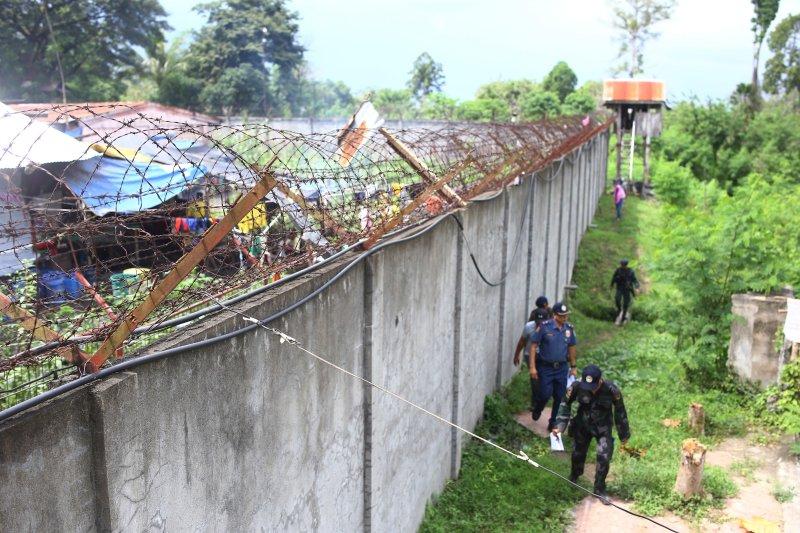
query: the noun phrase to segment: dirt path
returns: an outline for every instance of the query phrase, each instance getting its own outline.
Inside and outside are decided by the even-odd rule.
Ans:
[[[729,438],[708,451],[705,464],[722,468],[729,472],[739,488],[738,494],[726,501],[724,509],[717,511],[698,525],[694,525],[672,514],[659,516],[655,519],[682,533],[697,531],[723,533],[738,533],[750,531],[757,533],[783,532],[788,533],[800,533],[800,462],[788,454],[788,442],[767,446],[756,445],[748,438]],[[626,514],[613,507],[604,505],[588,495],[574,510],[574,521],[572,531],[576,533],[608,533],[609,526],[620,532],[663,532],[663,529],[640,518]],[[547,438],[547,416],[550,412],[546,409],[539,421],[534,422],[528,411],[516,414],[516,421],[542,438]],[[789,501],[779,502],[773,494],[779,487],[786,494],[795,494]],[[590,480],[594,477],[594,464],[587,461],[585,477]],[[632,503],[612,498],[615,503],[632,510]]]

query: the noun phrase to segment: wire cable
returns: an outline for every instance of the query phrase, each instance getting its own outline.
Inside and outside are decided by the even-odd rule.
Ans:
[[[578,489],[630,515],[646,520],[671,532],[679,533],[675,530],[649,517],[636,513],[613,502],[609,499],[594,492],[572,481],[555,471],[533,460],[522,450],[516,453],[449,420],[419,405],[397,393],[366,378],[352,372],[313,352],[301,344],[298,340],[275,328],[266,325],[266,321],[257,319],[245,313],[229,307],[218,301],[217,303],[231,313],[240,316],[244,320],[273,334],[278,337],[281,344],[288,343],[316,360],[368,385],[434,419],[504,453],[529,464],[535,468],[539,468]]]

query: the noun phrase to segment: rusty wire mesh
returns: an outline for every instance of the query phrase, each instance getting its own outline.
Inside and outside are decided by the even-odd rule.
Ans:
[[[172,329],[158,327],[206,306],[215,299],[240,294],[326,258],[379,232],[430,184],[388,145],[385,135],[374,132],[345,168],[339,163],[340,137],[337,132],[303,135],[258,124],[228,125],[176,122],[132,113],[123,106],[68,105],[26,108],[27,126],[0,135],[0,168],[0,195],[0,291],[6,298],[0,305],[0,409],[36,393],[61,375],[75,372],[77,348],[90,355],[193,245],[267,172],[280,182],[167,298],[123,348],[128,355]],[[515,176],[540,168],[583,143],[608,125],[603,117],[561,119],[523,124],[442,124],[432,129],[392,131],[438,177],[458,170],[449,185],[463,199],[500,187]],[[23,150],[42,150],[41,123],[72,134],[84,149],[80,159],[42,162]],[[438,193],[401,219],[401,227],[454,208],[451,197]]]

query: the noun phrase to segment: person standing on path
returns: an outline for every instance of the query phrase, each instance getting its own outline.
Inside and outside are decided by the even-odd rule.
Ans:
[[[624,201],[627,195],[624,188],[621,180],[616,180],[614,186],[613,193],[616,212],[616,220],[621,220],[622,216],[622,209]]]
[[[565,303],[559,302],[553,306],[554,319],[542,322],[532,333],[527,327],[524,332],[529,340],[529,349],[528,354],[532,362],[529,369],[531,380],[538,385],[538,396],[532,410],[532,417],[534,421],[538,420],[549,399],[553,397],[553,405],[548,425],[548,432],[554,427],[558,408],[565,393],[569,374],[577,375],[576,351],[577,341],[573,326],[567,322],[569,311]]]
[[[519,339],[514,353],[513,362],[515,366],[520,364],[520,355],[525,348],[525,353],[524,360],[526,365],[530,366],[529,351],[529,338],[541,323],[552,318],[552,312],[549,306],[549,302],[545,296],[539,296],[535,302],[535,307],[531,312],[522,334]],[[538,382],[531,378],[531,410],[538,399]]]
[[[577,400],[579,405],[576,415],[572,420],[568,434],[573,438],[573,448],[571,463],[570,481],[575,482],[583,474],[586,456],[592,439],[597,439],[597,461],[593,492],[600,497],[603,504],[610,505],[606,491],[606,479],[613,454],[614,444],[612,433],[612,425],[616,426],[617,434],[624,446],[630,437],[630,429],[621,391],[613,382],[602,380],[602,370],[595,365],[589,365],[583,369],[581,380],[571,386],[558,410],[557,421],[552,431],[556,436],[564,432],[571,418],[572,404]]]
[[[628,267],[628,259],[621,259],[619,267],[615,270],[611,280],[611,287],[616,286],[615,299],[615,304],[617,316],[614,324],[619,325],[629,320],[629,308],[631,303],[631,299],[635,294],[635,290],[639,288],[639,283],[635,273],[632,269]]]

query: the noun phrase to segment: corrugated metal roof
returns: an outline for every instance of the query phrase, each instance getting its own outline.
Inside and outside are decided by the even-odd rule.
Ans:
[[[40,122],[36,121],[21,113],[15,112],[0,102],[0,169],[13,169],[33,164],[39,166],[51,163],[78,161],[100,156],[97,152],[91,149],[90,145],[79,141]]]
[[[51,122],[64,119],[68,117],[79,120],[90,120],[96,116],[106,118],[120,115],[135,114],[141,113],[154,118],[166,118],[171,119],[178,118],[211,124],[219,124],[219,119],[211,115],[204,114],[185,109],[147,101],[140,101],[120,102],[109,101],[103,102],[71,103],[67,104],[57,103],[36,103],[14,104],[8,106],[14,110],[22,112],[38,120],[46,120]]]

